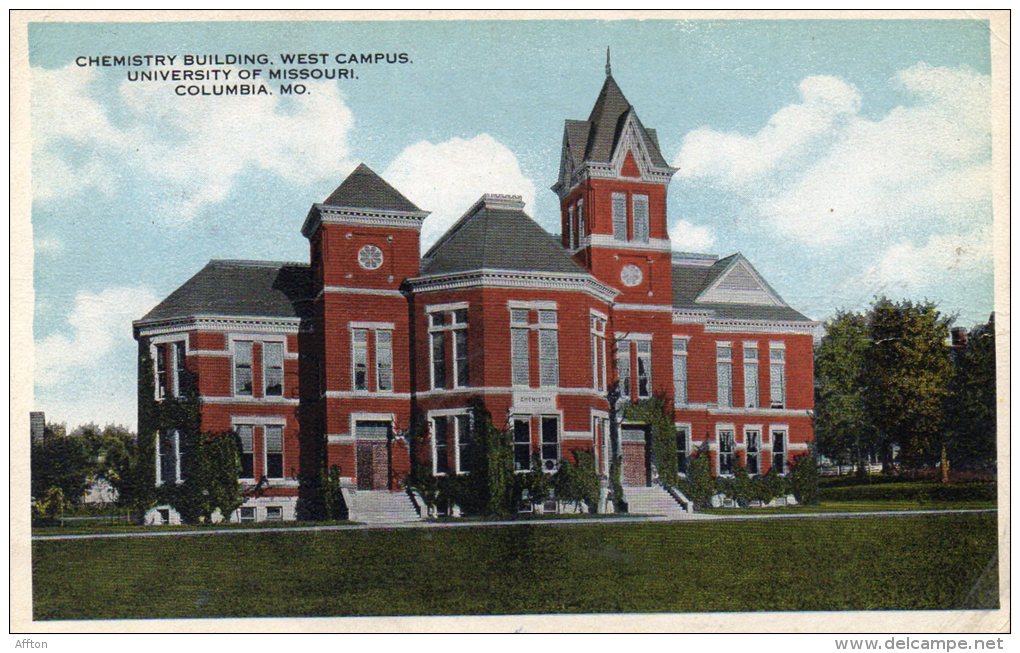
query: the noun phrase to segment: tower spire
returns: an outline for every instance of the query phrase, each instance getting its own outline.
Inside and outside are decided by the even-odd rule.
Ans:
[[[607,46],[605,71],[607,76],[611,76],[611,65],[610,52],[610,48],[611,47]]]

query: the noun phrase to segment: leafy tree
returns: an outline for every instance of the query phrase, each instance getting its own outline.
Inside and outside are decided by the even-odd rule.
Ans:
[[[506,515],[511,513],[515,507],[513,499],[515,482],[514,475],[512,435],[507,430],[499,429],[494,425],[490,414],[482,401],[478,399],[472,407],[471,415],[472,441],[467,454],[473,459],[468,486],[472,496],[466,498],[461,507],[473,512],[483,512],[489,515]]]
[[[884,298],[877,300],[869,313],[869,332],[871,343],[866,352],[864,373],[868,383],[864,397],[869,418],[885,439],[884,456],[886,463],[890,460],[889,444],[896,443],[900,448],[900,460],[909,467],[917,467],[937,459],[945,420],[945,403],[948,396],[952,369],[946,344],[949,321],[931,302],[917,303],[907,300],[897,303]]]
[[[708,446],[705,442],[699,449],[692,453],[689,459],[687,477],[681,481],[680,485],[683,492],[694,504],[695,509],[702,509],[710,507],[712,498],[715,493],[716,486],[711,474],[711,466]]]
[[[65,500],[76,505],[81,499],[88,486],[92,468],[91,458],[85,442],[82,438],[63,436],[46,437],[42,442],[33,442],[31,448],[31,488],[32,496],[38,499],[46,496],[51,488],[59,488]]]
[[[213,513],[218,510],[225,519],[243,503],[239,478],[241,470],[239,437],[234,431],[220,434],[182,434],[182,449],[181,472],[184,480],[177,485],[165,484],[162,489],[166,502],[176,509],[185,523],[211,522]]]
[[[996,469],[996,382],[994,314],[987,324],[977,326],[969,332],[966,348],[957,355],[951,387],[951,395],[947,404],[949,414],[948,453],[953,465],[965,469]]]
[[[789,481],[791,490],[798,503],[806,505],[817,504],[820,498],[819,483],[819,473],[815,456],[811,453],[807,453],[794,458],[791,469]]]
[[[561,459],[559,467],[552,480],[556,493],[557,498],[562,501],[574,504],[575,512],[579,511],[582,503],[587,505],[589,512],[597,512],[600,487],[593,454],[584,450],[577,450],[573,452],[575,459],[573,463]]]
[[[517,475],[520,490],[527,490],[528,500],[533,510],[536,506],[545,502],[551,496],[552,484],[549,475],[544,472],[541,457],[538,453],[533,453],[529,472]],[[523,492],[517,492],[518,496],[523,496]]]
[[[745,467],[741,464],[737,464],[734,470],[734,474],[731,487],[732,491],[731,498],[741,507],[747,507],[754,496],[753,482]]]
[[[867,316],[860,313],[841,311],[825,325],[826,333],[815,353],[816,402],[815,407],[816,446],[819,453],[837,462],[857,461],[859,475],[865,475],[864,455],[876,445],[876,434],[865,407],[864,396],[866,392],[865,363],[870,342]]]
[[[776,472],[775,468],[770,468],[769,472],[763,476],[754,477],[753,490],[754,499],[760,501],[764,506],[784,494],[784,479]]]

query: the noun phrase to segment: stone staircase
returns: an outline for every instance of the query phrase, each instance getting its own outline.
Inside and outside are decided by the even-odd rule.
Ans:
[[[356,490],[350,489],[343,492],[348,508],[350,520],[370,524],[391,524],[416,521],[421,519],[410,497],[403,491],[393,492],[385,490]]]
[[[630,486],[624,487],[624,496],[628,504],[628,512],[632,514],[657,515],[677,519],[685,519],[694,517],[693,511],[685,510],[679,499],[658,484],[651,487]],[[686,505],[690,507],[690,502],[685,500]]]

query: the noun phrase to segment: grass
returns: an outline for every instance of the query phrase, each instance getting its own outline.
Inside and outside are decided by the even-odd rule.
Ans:
[[[187,524],[157,525],[142,525],[130,523],[107,521],[77,523],[69,526],[32,526],[32,535],[59,535],[148,532],[217,530],[226,529],[237,530],[270,528],[277,529],[285,529],[298,527],[346,525],[359,523],[352,521],[320,521],[310,522],[282,521],[278,522],[266,521],[251,523],[224,522],[205,525]]]
[[[816,505],[795,505],[771,507],[727,508],[712,508],[699,511],[709,514],[721,515],[738,514],[777,514],[800,513],[842,513],[888,511],[931,510],[988,509],[997,509],[996,501],[970,500],[939,502],[919,502],[915,500],[871,500],[849,501],[822,501]]]
[[[789,521],[555,525],[522,525],[488,528],[238,534],[227,537],[177,537],[33,542],[34,618],[55,619],[464,614],[993,608],[998,605],[996,516],[959,514],[901,518],[821,519]]]

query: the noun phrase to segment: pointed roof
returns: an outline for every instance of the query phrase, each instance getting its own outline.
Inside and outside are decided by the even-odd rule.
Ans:
[[[587,271],[572,260],[555,237],[548,233],[523,211],[523,204],[518,196],[485,195],[427,251],[422,260],[421,275],[432,275],[479,270],[505,270],[527,272],[544,272],[588,275]]]
[[[420,209],[362,162],[333,192],[322,204],[329,206],[350,208],[371,209],[388,211],[421,213]]]

